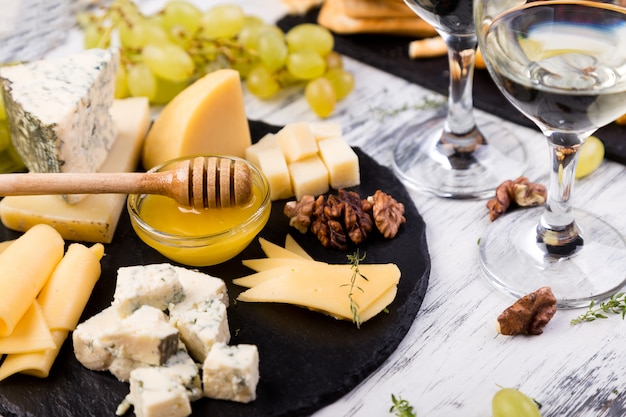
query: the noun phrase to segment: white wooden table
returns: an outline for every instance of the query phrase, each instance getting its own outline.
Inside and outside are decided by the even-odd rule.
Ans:
[[[409,332],[399,347],[383,365],[346,396],[316,413],[315,417],[357,416],[362,417],[389,415],[392,393],[409,401],[419,417],[485,417],[491,415],[491,398],[500,386],[518,388],[543,404],[543,417],[622,417],[626,415],[626,373],[622,368],[626,363],[626,324],[619,316],[575,326],[569,322],[584,310],[559,310],[541,336],[513,337],[498,335],[495,329],[496,316],[514,301],[493,288],[482,275],[478,260],[478,241],[490,221],[484,200],[472,201],[446,200],[412,191],[414,202],[427,225],[428,244],[432,262],[429,287],[423,304]],[[390,165],[391,151],[401,129],[409,123],[428,116],[428,112],[412,110],[394,111],[422,103],[425,97],[434,95],[430,91],[350,59],[346,58],[345,65],[355,76],[356,88],[336,109],[330,120],[339,122],[349,143],[362,149],[383,165]],[[599,214],[626,233],[624,166],[606,161],[595,173],[577,183],[574,204]],[[300,91],[287,91],[271,101],[260,101],[246,92],[246,112],[250,119],[281,125],[291,122],[318,120],[308,107]],[[524,137],[531,163],[526,175],[532,180],[547,183],[548,151],[544,138],[536,131],[514,125],[488,115],[483,115],[514,130],[520,137]],[[279,0],[233,1],[229,3],[240,3],[247,12],[275,20],[284,15],[285,9]],[[162,1],[145,1],[145,8],[158,8]],[[204,9],[219,0],[196,0]]]

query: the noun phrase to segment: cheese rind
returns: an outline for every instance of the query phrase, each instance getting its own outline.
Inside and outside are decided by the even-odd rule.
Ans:
[[[244,158],[246,149],[251,143],[250,131],[244,107],[243,95],[239,73],[231,68],[212,72],[200,79],[180,93],[164,107],[149,132],[144,145],[142,159],[144,168],[149,169],[166,161],[186,155],[199,154],[231,155]]]
[[[244,344],[229,346],[223,343],[215,343],[209,352],[202,366],[204,396],[211,398],[247,403],[256,399],[256,389],[259,379],[259,354],[256,346]]]
[[[114,83],[119,57],[116,50],[92,49],[60,58],[42,60],[19,65],[3,67],[0,71],[7,114],[10,124],[12,141],[25,164],[31,172],[96,172],[104,162],[117,136],[116,128],[109,112],[114,99]]]
[[[76,204],[67,204],[63,199],[56,195],[24,196],[5,196],[0,202],[0,219],[6,228],[23,232],[38,224],[47,224],[55,228],[65,240],[89,242],[111,243],[122,211],[125,207],[126,195],[120,194],[100,194],[98,195],[89,195]],[[100,171],[105,172],[129,172],[135,170],[139,157],[141,146],[150,122],[150,113],[148,100],[143,97],[116,100],[110,110],[119,132],[118,137],[109,153],[108,157]]]

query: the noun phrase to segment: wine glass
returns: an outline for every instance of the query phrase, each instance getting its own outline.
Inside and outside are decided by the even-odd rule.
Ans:
[[[604,2],[565,0],[536,1],[531,3],[497,0],[475,0],[475,17],[480,43],[490,75],[508,100],[539,127],[547,139],[551,162],[547,201],[541,214],[535,210],[524,210],[507,214],[491,223],[480,241],[479,249],[481,265],[489,280],[500,289],[518,298],[543,286],[550,286],[560,307],[571,308],[588,306],[591,300],[603,299],[622,288],[626,282],[626,241],[620,232],[599,217],[587,211],[574,209],[571,202],[579,150],[590,134],[626,112],[626,8]]]
[[[526,151],[515,135],[496,123],[481,122],[481,129],[477,127],[473,107],[472,88],[477,41],[472,12],[472,0],[405,0],[406,4],[419,16],[433,26],[448,45],[449,71],[449,87],[447,115],[435,117],[405,129],[393,152],[393,164],[396,174],[407,184],[442,197],[462,199],[471,198],[485,198],[493,195],[497,186],[506,179],[519,176],[525,171],[527,164]]]

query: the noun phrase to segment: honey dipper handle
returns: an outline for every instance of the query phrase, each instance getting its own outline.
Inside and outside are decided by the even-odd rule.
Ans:
[[[109,193],[122,194],[149,193],[169,195],[168,189],[171,185],[171,175],[139,173],[25,173],[23,174],[0,174],[0,196],[63,194],[102,194]]]

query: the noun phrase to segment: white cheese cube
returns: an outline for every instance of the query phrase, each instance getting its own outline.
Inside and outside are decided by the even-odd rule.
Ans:
[[[337,137],[342,137],[342,130],[340,124],[336,122],[328,121],[320,121],[318,122],[311,122],[310,125],[311,130],[314,137],[318,142],[327,139]]]
[[[180,302],[184,297],[184,289],[173,266],[167,263],[122,267],[118,269],[116,287],[112,304],[118,308],[122,316],[128,315],[143,305],[149,305],[162,310],[167,309],[170,303]]]
[[[0,72],[6,109],[11,131],[11,138],[17,150],[28,169],[33,172],[96,172],[104,162],[117,136],[116,128],[108,109],[113,105],[115,76],[119,58],[115,50],[91,49],[70,56],[31,62],[26,64],[3,67]],[[73,203],[85,196],[66,196],[67,201]]]
[[[320,141],[318,144],[320,151],[320,155],[329,172],[329,180],[331,188],[338,189],[352,187],[360,184],[360,173],[358,156],[342,137],[336,137]]]
[[[249,149],[246,154],[248,160],[259,168],[267,178],[270,186],[270,197],[272,201],[288,198],[293,196],[293,192],[291,182],[289,170],[283,154],[279,148],[257,148]]]
[[[316,155],[318,151],[317,143],[312,133],[309,123],[303,122],[291,123],[283,127],[276,135],[276,140],[288,164],[297,161]]]
[[[191,356],[199,362],[203,362],[212,345],[219,342],[228,343],[230,340],[230,333],[228,324],[226,307],[222,302],[216,299],[207,299],[205,300],[199,300],[189,304],[185,303],[174,304],[170,306],[170,322],[180,331],[180,339],[184,342],[188,349]]]
[[[208,299],[216,299],[220,301],[227,307],[229,306],[229,299],[226,284],[222,279],[194,270],[177,266],[173,266],[178,278],[183,287],[184,293],[184,299],[176,304],[180,304],[179,309],[191,309],[194,304],[200,301],[204,301]],[[176,308],[171,306],[169,308]]]
[[[116,307],[108,307],[85,321],[77,325],[72,334],[73,347],[76,358],[85,367],[92,370],[107,370],[115,357],[115,352],[112,346],[107,342],[102,339],[119,327],[121,319]]]
[[[223,343],[215,343],[203,363],[203,390],[206,397],[247,403],[256,399],[256,389],[259,379],[259,358],[257,346],[241,344],[233,346],[229,346]]]
[[[147,367],[133,370],[130,375],[130,392],[126,399],[133,405],[136,417],[184,417],[191,414],[191,409],[190,398],[185,388],[178,380],[167,373],[162,371],[163,368],[157,367]]]
[[[290,173],[292,184],[296,199],[299,200],[305,195],[317,196],[326,193],[329,189],[329,178],[328,171],[324,163],[318,155],[300,161],[292,163],[288,165]]]
[[[161,310],[148,305],[144,305],[128,316],[119,321],[119,327],[102,338],[103,343],[108,343],[115,348],[115,356],[121,357],[153,365],[161,365],[178,350],[178,330],[170,324],[166,316]]]

